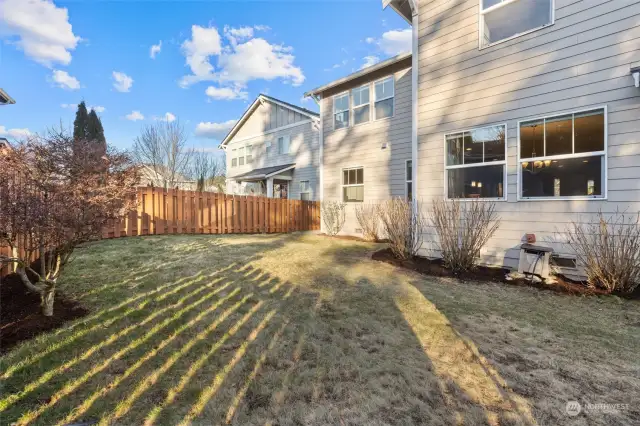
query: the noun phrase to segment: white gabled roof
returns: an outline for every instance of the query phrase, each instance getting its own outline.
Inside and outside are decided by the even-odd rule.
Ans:
[[[299,113],[308,117],[313,120],[319,119],[319,114],[308,109],[291,104],[263,94],[260,94],[244,113],[225,137],[222,141],[219,147],[221,148],[227,144],[235,135],[237,132],[261,103],[267,101]]]

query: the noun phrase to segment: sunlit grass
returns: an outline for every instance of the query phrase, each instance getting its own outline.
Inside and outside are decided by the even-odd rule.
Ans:
[[[427,279],[369,259],[376,245],[307,235],[185,236],[127,238],[105,241],[83,247],[60,283],[60,290],[79,301],[92,312],[86,317],[19,345],[0,358],[0,414],[3,424],[65,425],[70,424],[133,425],[218,424],[507,424],[518,425],[567,423],[564,408],[567,400],[627,403],[633,408],[616,414],[577,418],[584,423],[603,425],[612,423],[631,424],[640,414],[633,404],[640,396],[637,367],[640,315],[637,303],[609,298],[577,298],[501,285]]]

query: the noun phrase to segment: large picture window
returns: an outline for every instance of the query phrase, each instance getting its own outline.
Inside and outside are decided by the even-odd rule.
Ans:
[[[345,128],[349,126],[349,93],[345,93],[341,95],[337,95],[333,98],[334,106],[334,129],[338,129]]]
[[[343,202],[363,202],[364,198],[363,167],[357,168],[343,169],[342,185],[343,187]]]
[[[476,199],[480,198],[499,199],[505,199],[506,153],[506,125],[496,125],[445,135],[446,175],[446,193],[448,199]]]
[[[508,39],[552,24],[554,19],[554,0],[480,0],[481,7],[480,12],[480,42],[482,47]]]
[[[387,118],[393,116],[394,112],[394,76],[389,77],[375,83],[374,88],[375,103],[374,108],[375,119]]]
[[[543,199],[604,198],[606,194],[606,108],[578,112],[531,120],[519,123],[519,153],[520,199]]]
[[[370,85],[368,84],[352,90],[353,114],[353,119],[354,125],[364,123],[370,121]]]

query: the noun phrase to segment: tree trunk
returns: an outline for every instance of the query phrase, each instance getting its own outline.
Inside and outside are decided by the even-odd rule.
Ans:
[[[42,308],[42,312],[44,316],[53,316],[54,302],[55,287],[51,286],[44,289],[41,293]]]

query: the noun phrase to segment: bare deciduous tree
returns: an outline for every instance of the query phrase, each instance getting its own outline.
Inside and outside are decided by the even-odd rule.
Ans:
[[[346,218],[346,205],[344,202],[334,201],[323,201],[321,204],[322,217],[326,227],[327,234],[334,236],[338,234],[343,228]]]
[[[100,237],[104,225],[111,219],[117,219],[135,205],[135,184],[137,180],[136,170],[126,155],[109,148],[105,154],[103,148],[92,142],[75,140],[64,130],[51,130],[43,137],[35,137],[0,156],[0,244],[10,247],[12,255],[0,257],[0,262],[12,265],[26,287],[41,296],[43,315],[53,316],[53,306],[57,280],[78,244]],[[40,262],[37,268],[32,268],[30,263],[38,254]],[[93,149],[101,149],[101,156],[94,154]],[[30,279],[28,273],[37,278],[34,283]]]
[[[143,126],[141,133],[134,141],[133,156],[138,165],[145,165],[153,171],[155,181],[161,183],[164,188],[172,188],[182,181],[188,170],[190,159],[193,153],[187,146],[188,139],[186,131],[179,121],[177,120],[171,122],[163,121]]]
[[[640,283],[640,213],[629,217],[625,219],[625,214],[618,211],[608,218],[600,210],[595,221],[587,223],[572,222],[566,230],[569,242],[576,254],[578,262],[584,269],[587,275],[587,282],[590,287],[596,287],[610,292],[617,291],[629,293],[633,292]]]
[[[355,206],[355,211],[356,217],[361,228],[365,239],[369,241],[379,241],[380,212],[380,208],[377,204],[363,203]]]
[[[468,270],[475,266],[482,248],[498,229],[500,224],[500,219],[496,212],[496,203],[477,200],[470,201],[447,200],[434,200],[431,212],[431,220],[439,239],[440,247],[445,265],[455,273],[460,273]]]
[[[421,204],[417,201],[410,201],[400,198],[394,198],[385,202],[380,205],[380,215],[385,233],[390,242],[390,247],[394,255],[401,259],[409,259],[416,256],[422,245],[422,235],[425,229],[426,220],[422,212]]]
[[[190,160],[188,173],[189,177],[197,182],[197,191],[209,191],[214,189],[220,192],[224,192],[225,180],[225,164],[223,160],[215,157],[203,150],[201,151],[194,151],[191,156]]]

